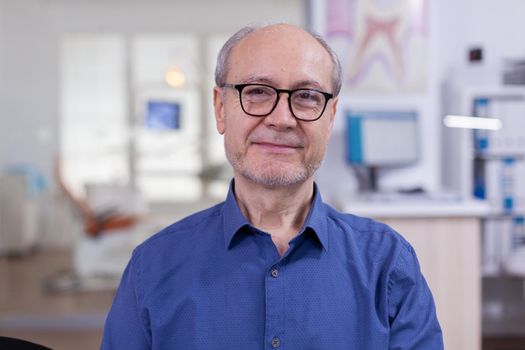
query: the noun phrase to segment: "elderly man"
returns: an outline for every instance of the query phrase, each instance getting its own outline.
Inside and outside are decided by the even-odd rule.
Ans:
[[[217,129],[224,137],[226,155],[234,170],[234,177],[226,201],[175,223],[146,241],[136,249],[124,274],[106,323],[102,345],[102,349],[296,349],[361,349],[443,349],[442,338],[431,293],[422,275],[413,249],[401,236],[388,227],[372,220],[339,213],[324,203],[312,177],[323,159],[334,120],[341,82],[341,69],[336,56],[322,39],[292,25],[281,24],[240,30],[227,41],[218,56],[214,102]]]

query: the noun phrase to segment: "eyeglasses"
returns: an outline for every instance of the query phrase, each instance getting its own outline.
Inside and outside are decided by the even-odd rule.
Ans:
[[[257,117],[262,117],[270,115],[277,105],[281,93],[286,93],[289,95],[288,102],[291,113],[297,119],[304,121],[314,121],[319,119],[322,115],[329,99],[333,98],[333,94],[313,89],[296,89],[292,90],[282,89],[278,89],[268,85],[260,84],[224,84],[223,87],[233,88],[238,90],[241,107],[246,114]]]

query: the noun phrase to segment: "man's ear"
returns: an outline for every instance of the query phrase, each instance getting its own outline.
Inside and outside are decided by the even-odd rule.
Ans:
[[[331,105],[329,109],[329,126],[330,134],[335,120],[336,113],[337,111],[338,97],[334,97]]]
[[[213,92],[213,98],[215,117],[216,121],[216,125],[218,132],[222,135],[225,131],[225,122],[224,101],[224,97],[223,90],[215,85]]]

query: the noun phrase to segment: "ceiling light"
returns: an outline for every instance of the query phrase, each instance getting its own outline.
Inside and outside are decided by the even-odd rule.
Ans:
[[[452,128],[482,129],[485,130],[497,130],[501,129],[502,125],[502,121],[496,118],[478,117],[468,116],[446,115],[443,121],[445,126]]]
[[[166,83],[170,86],[176,88],[180,88],[184,86],[186,82],[186,78],[183,72],[176,66],[172,66],[166,71],[165,78]]]

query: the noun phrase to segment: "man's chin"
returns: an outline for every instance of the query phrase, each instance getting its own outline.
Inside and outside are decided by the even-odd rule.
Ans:
[[[304,169],[296,170],[298,169],[292,170],[282,171],[285,169],[270,169],[266,168],[259,171],[252,170],[250,171],[242,171],[240,172],[243,176],[256,183],[263,186],[275,188],[276,187],[283,187],[295,185],[305,182],[309,177],[307,173]]]
[[[318,166],[313,165],[309,167],[304,164],[287,160],[283,161],[279,159],[265,159],[261,161],[249,160],[244,155],[236,154],[235,157],[228,156],[229,161],[237,173],[247,179],[257,184],[267,187],[282,187],[295,185],[303,183],[313,176]]]

